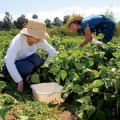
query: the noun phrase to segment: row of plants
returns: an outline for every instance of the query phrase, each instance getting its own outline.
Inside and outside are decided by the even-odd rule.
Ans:
[[[40,75],[42,80],[46,82],[49,78],[49,81],[54,81],[64,86],[65,94],[63,94],[63,98],[66,99],[66,102],[70,103],[70,106],[72,102],[72,106],[71,110],[75,112],[80,119],[85,120],[105,120],[116,119],[120,118],[120,94],[119,96],[120,90],[120,56],[119,49],[120,51],[119,43],[116,38],[113,39],[113,43],[110,43],[102,45],[93,45],[91,46],[90,44],[83,48],[79,49],[75,49],[75,46],[80,42],[79,38],[74,39],[74,38],[69,37],[65,38],[65,37],[59,39],[57,38],[52,40],[52,43],[58,51],[59,53],[57,57],[53,58],[51,58],[52,63],[49,67],[43,68],[41,69],[41,73]],[[48,76],[48,78],[45,77]]]
[[[62,109],[61,108],[59,109],[54,108],[53,104],[48,105],[44,103],[39,103],[41,102],[36,101],[32,95],[32,92],[29,86],[25,86],[25,88],[24,92],[20,94],[20,93],[16,91],[17,86],[16,83],[14,83],[10,76],[0,71],[0,120],[15,120],[13,119],[20,120],[40,120],[38,119],[43,120],[49,119],[54,120],[58,119],[59,120],[63,119],[62,118],[62,114],[61,113]],[[1,31],[0,34],[0,44],[1,42],[0,49],[0,66],[2,66],[4,62],[4,58],[7,51],[9,45],[11,41],[18,32],[19,34],[19,30],[15,29],[12,29],[12,30],[5,32],[6,31]]]
[[[85,38],[83,37],[78,37],[64,36],[64,35],[59,37],[53,36],[54,38],[49,41],[52,46],[57,50],[58,56],[51,58],[51,63],[49,67],[44,67],[40,68],[40,74],[39,74],[41,82],[52,82],[50,81],[56,82],[64,86],[64,90],[66,91],[62,96],[66,101],[60,105],[68,104],[70,110],[74,112],[78,117],[79,119],[84,120],[105,120],[120,119],[120,94],[119,96],[120,90],[120,46],[119,38],[114,37],[111,43],[100,45],[93,45],[89,44],[82,48],[78,49],[74,48]],[[51,107],[33,100],[31,96],[31,92],[29,89],[21,95],[15,91],[15,84],[11,83],[8,84],[3,81],[0,85],[1,95],[2,96],[0,100],[1,101],[0,108],[1,108],[0,113],[1,117],[4,119],[8,112],[14,111],[14,116],[18,119],[22,119],[21,116],[25,119],[39,119],[40,118],[44,120],[44,118],[54,120],[58,119],[62,119],[59,115],[59,111],[55,111],[51,108],[52,113],[57,113],[55,114],[49,114],[50,118],[48,116],[43,118],[42,117],[50,113],[48,108]],[[7,50],[8,45],[13,37],[13,33],[4,33],[4,31],[0,37],[1,44],[0,49],[1,66],[2,65],[4,56]],[[44,60],[47,58],[47,53],[39,49],[38,53],[42,56]],[[6,100],[6,97],[4,97],[3,93],[7,93],[12,100]],[[42,111],[41,106],[45,108],[45,112],[43,108],[43,114],[39,111]],[[35,112],[33,111],[36,109],[40,109]],[[34,117],[30,117],[33,115]],[[58,115],[58,117],[55,116]]]

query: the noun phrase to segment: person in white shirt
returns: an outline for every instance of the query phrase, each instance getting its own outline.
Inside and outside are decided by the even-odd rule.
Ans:
[[[36,55],[36,51],[40,48],[44,49],[43,50],[48,52],[48,57],[46,61],[45,60],[44,65],[49,65],[50,63],[49,57],[56,56],[57,54],[56,50],[45,40],[48,38],[50,38],[47,32],[46,31],[46,24],[43,22],[39,20],[35,19],[30,19],[32,20],[28,20],[28,22],[27,27],[23,28],[20,32],[20,33],[15,36],[12,41],[7,51],[5,58],[5,63],[3,67],[2,66],[3,71],[8,72],[16,83],[18,84],[17,89],[19,92],[23,92],[24,86],[24,84],[23,79],[28,75],[33,72],[36,68],[40,66],[43,61],[41,57],[37,54]]]

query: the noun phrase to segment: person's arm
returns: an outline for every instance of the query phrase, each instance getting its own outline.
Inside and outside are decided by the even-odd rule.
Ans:
[[[40,48],[41,48],[48,53],[48,57],[46,61],[43,63],[49,65],[50,63],[50,62],[49,58],[52,57],[56,56],[57,54],[56,50],[45,40],[41,40]]]
[[[18,81],[18,85],[17,89],[19,92],[23,92],[24,86],[23,80],[22,79],[19,83]]]
[[[81,47],[85,46],[85,45],[93,39],[93,37],[90,29],[89,26],[87,26],[84,31],[85,35],[85,40],[77,46],[78,48]]]
[[[20,45],[18,39],[21,39],[19,37],[15,37],[12,42],[7,52],[5,59],[6,66],[9,73],[15,82],[18,83],[18,89],[17,87],[18,91],[22,92],[23,90],[23,81],[21,76],[18,71],[16,67],[15,62],[17,55],[18,53],[19,55]]]

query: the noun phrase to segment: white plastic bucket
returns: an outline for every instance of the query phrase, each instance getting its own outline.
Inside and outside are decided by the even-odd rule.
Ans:
[[[54,82],[49,82],[51,83],[44,83],[34,84],[30,86],[32,89],[33,96],[38,100],[38,101],[47,103],[52,102],[55,104],[59,104],[64,101],[61,97],[61,93],[65,91],[62,90],[63,88],[64,87]]]

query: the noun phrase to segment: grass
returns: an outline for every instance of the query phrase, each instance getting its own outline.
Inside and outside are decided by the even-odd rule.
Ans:
[[[35,120],[61,120],[62,118],[61,113],[61,111],[58,107],[57,110],[55,106],[51,104],[47,104],[40,102],[36,101],[32,95],[32,93],[31,89],[27,88],[26,87],[23,93],[18,93],[16,90],[17,87],[15,83],[11,82],[7,82],[7,86],[2,92],[0,95],[0,115],[1,115],[3,119],[8,120],[9,117],[11,116],[15,118],[15,119],[26,120],[30,119]]]
[[[70,103],[68,105],[67,102],[62,103],[60,106],[53,105],[51,102],[51,104],[47,104],[40,102],[39,102],[32,96],[32,92],[30,88],[27,86],[25,86],[25,89],[23,93],[20,93],[16,91],[17,86],[14,82],[10,81],[7,81],[6,84],[7,84],[5,88],[0,92],[0,120],[65,120],[62,115],[64,110],[71,110],[75,112],[75,108],[76,109],[73,104]],[[57,50],[61,46],[66,49],[69,50],[69,48],[74,48],[79,42],[83,40],[83,37],[79,39],[79,37],[74,38],[70,37],[66,36],[68,37],[61,37],[59,40],[55,39],[55,43]],[[13,36],[11,35],[9,36],[10,35],[6,32],[8,35],[8,36],[6,35],[1,36],[0,39],[2,43],[0,49],[0,56],[1,60],[2,60],[4,54],[5,54],[7,47],[8,49],[8,44]],[[112,43],[119,46],[120,45],[119,38],[113,38]],[[85,47],[89,46],[91,44],[87,44],[84,48],[85,50]],[[0,65],[3,63],[1,62],[4,62],[0,60]],[[3,39],[6,39],[6,41],[3,41]],[[71,99],[69,99],[69,103],[70,102]],[[68,120],[70,119],[65,119]],[[52,42],[54,42],[53,40]],[[79,105],[78,107],[80,107]],[[77,120],[77,118],[75,119]]]

